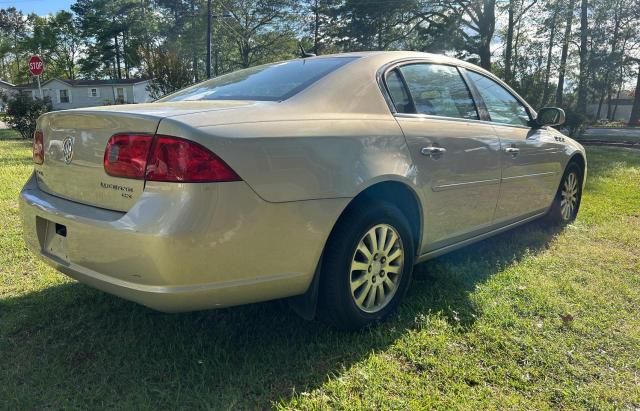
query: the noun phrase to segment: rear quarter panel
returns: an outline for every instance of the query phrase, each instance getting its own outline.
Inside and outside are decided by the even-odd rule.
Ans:
[[[182,122],[170,119],[161,121],[158,133],[188,137],[211,149],[232,167],[265,201],[282,202],[329,198],[353,197],[370,185],[387,180],[401,181],[415,187],[415,173],[412,168],[412,161],[402,132],[392,115],[369,116],[365,119],[347,115],[320,118],[227,124],[194,128]]]

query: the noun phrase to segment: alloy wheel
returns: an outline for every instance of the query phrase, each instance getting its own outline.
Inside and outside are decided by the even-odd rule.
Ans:
[[[364,312],[373,313],[380,311],[390,302],[398,289],[403,271],[404,257],[404,250],[401,238],[393,226],[386,224],[378,224],[367,231],[360,240],[353,255],[350,270],[350,288],[353,299],[357,307]]]
[[[571,219],[577,209],[578,201],[578,180],[576,172],[571,172],[566,177],[562,186],[560,207],[563,220],[567,221]]]

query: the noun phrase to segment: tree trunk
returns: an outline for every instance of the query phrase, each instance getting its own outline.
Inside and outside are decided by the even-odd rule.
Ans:
[[[595,120],[599,120],[601,115],[602,107],[604,102],[605,96],[606,93],[603,92],[600,97],[597,111],[596,115]],[[608,112],[610,112],[610,110],[608,107]],[[610,105],[610,101],[609,99],[609,103]]]
[[[611,117],[612,121],[615,121],[615,119],[617,112],[619,102],[619,98],[621,91],[622,93],[623,82],[620,82],[617,90],[617,94],[618,98],[616,100],[613,111],[612,110],[612,115]]]
[[[568,56],[568,49],[571,36],[574,10],[576,0],[570,0],[569,7],[567,13],[567,18],[560,64],[558,84],[556,94],[556,105],[560,107],[563,105],[564,84],[566,69],[566,64]]]
[[[190,5],[190,9],[192,17],[192,68],[195,82],[197,83],[199,81],[198,70],[198,49],[196,45],[197,32],[196,25],[195,0],[191,0]]]
[[[588,0],[581,0],[581,32],[580,39],[581,37],[580,46],[580,70],[577,101],[577,111],[582,114],[586,115],[587,111],[588,79],[589,62],[588,37],[589,33],[588,22]]]
[[[513,45],[514,27],[515,23],[514,12],[514,0],[510,0],[508,8],[508,22],[505,48],[505,80],[508,84],[511,80],[512,74],[512,65]]]
[[[130,69],[128,56],[127,49],[127,33],[126,31],[122,33],[122,39],[123,57],[125,69],[125,78],[129,80],[129,73]]]
[[[118,79],[122,79],[121,67],[120,66],[120,50],[117,32],[114,36],[115,47],[116,67],[117,77]]]
[[[639,64],[637,82],[635,91],[635,95],[630,118],[629,125],[634,126],[640,126],[640,64]],[[640,60],[637,59],[638,63],[640,63]]]
[[[611,45],[611,58],[609,63],[611,64],[615,62],[617,50],[619,39],[620,23],[621,23],[620,19],[617,8],[614,15],[615,21],[614,30]],[[611,69],[609,65],[606,72],[605,81],[605,86],[608,90],[608,98],[607,119],[613,120],[612,115],[612,93],[613,85],[610,84],[610,75]],[[620,96],[618,94],[617,98]]]
[[[317,56],[319,53],[319,4],[319,0],[315,0],[314,13],[314,19],[315,17],[314,24],[314,52]]]
[[[480,43],[478,47],[478,52],[480,59],[480,63],[481,67],[487,70],[491,70],[491,43],[495,29],[495,10],[496,0],[484,0],[483,5],[483,11],[479,19],[479,31]]]
[[[549,84],[551,67],[553,55],[553,48],[555,40],[556,28],[557,17],[558,11],[558,5],[556,5],[553,15],[551,23],[550,37],[548,47],[547,59],[545,71],[545,75],[543,97],[542,96],[541,106],[546,105],[549,97]]]

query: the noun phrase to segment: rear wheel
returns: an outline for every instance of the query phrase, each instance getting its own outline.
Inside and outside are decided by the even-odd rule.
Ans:
[[[410,281],[414,260],[414,245],[407,219],[395,206],[385,203],[356,208],[347,211],[333,231],[326,246],[322,269],[320,303],[325,318],[338,327],[350,329],[357,329],[382,320],[394,311],[405,293]]]
[[[582,178],[583,172],[579,165],[572,161],[567,167],[563,176],[552,205],[547,216],[547,220],[553,224],[567,224],[573,221],[577,216],[581,202],[582,188]]]

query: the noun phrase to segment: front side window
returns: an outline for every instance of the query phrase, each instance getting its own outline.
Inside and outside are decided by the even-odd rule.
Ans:
[[[472,71],[468,71],[468,76],[475,85],[486,106],[492,121],[498,123],[513,125],[527,126],[530,120],[530,116],[528,111],[525,106],[512,95],[509,91],[493,80],[487,77]]]
[[[177,101],[210,100],[245,100],[282,101],[301,91],[318,80],[357,58],[354,57],[330,57],[324,58],[300,59],[250,68],[227,74],[192,86],[163,98],[158,102]]]
[[[60,89],[62,90],[59,90],[60,103],[68,103],[70,102],[68,90],[64,89]]]
[[[412,64],[398,68],[404,78],[415,105],[415,112],[419,114],[478,120],[479,118],[474,101],[464,81],[455,67],[435,64]]]

